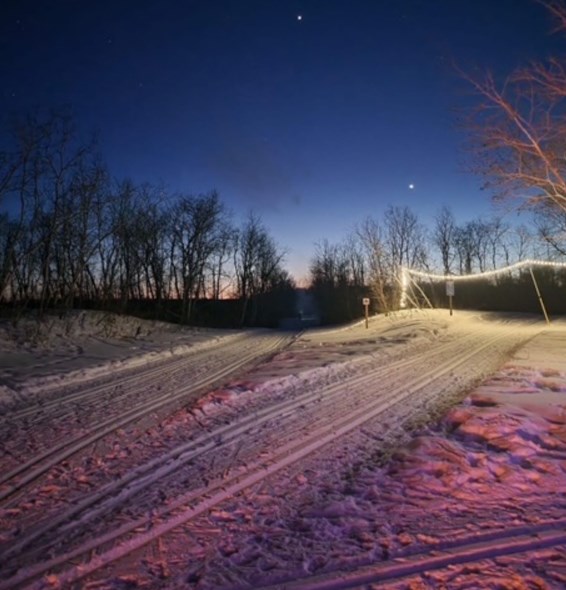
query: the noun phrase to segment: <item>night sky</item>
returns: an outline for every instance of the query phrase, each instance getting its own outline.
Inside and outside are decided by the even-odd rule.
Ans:
[[[280,246],[288,248],[287,266],[297,279],[306,274],[315,241],[339,241],[368,215],[379,217],[388,205],[409,205],[428,224],[443,203],[451,206],[459,222],[491,211],[489,195],[480,190],[481,180],[465,171],[464,134],[455,126],[456,109],[472,102],[470,89],[453,68],[454,63],[473,74],[488,69],[502,75],[530,59],[563,53],[566,46],[561,35],[552,34],[553,23],[547,9],[532,0],[136,0],[2,0],[0,8],[0,119],[3,127],[12,114],[37,108],[71,105],[86,138],[92,130],[99,133],[101,153],[115,177],[164,184],[170,191],[195,194],[217,189],[238,220],[252,208],[263,220]]]

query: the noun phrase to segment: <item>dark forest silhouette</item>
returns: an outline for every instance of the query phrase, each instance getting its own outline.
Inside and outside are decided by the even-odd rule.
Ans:
[[[285,319],[301,317],[294,280],[284,266],[285,256],[257,215],[250,212],[238,226],[217,191],[196,195],[172,194],[161,187],[112,178],[93,144],[81,142],[69,112],[57,111],[15,122],[8,143],[11,148],[0,153],[0,301],[3,311],[14,317],[28,310],[61,312],[74,308],[94,308],[195,325],[218,326],[279,326]],[[362,297],[371,297],[371,313],[399,310],[401,296],[399,277],[402,266],[426,271],[440,267],[445,274],[470,274],[497,268],[528,257],[557,258],[566,252],[566,212],[558,206],[536,207],[533,226],[513,227],[500,218],[474,219],[458,225],[449,207],[443,207],[436,216],[433,229],[425,227],[409,207],[390,206],[381,219],[366,218],[344,241],[317,244],[310,266],[310,288],[321,323],[339,323],[363,316]],[[458,291],[455,305],[475,309],[537,311],[536,296],[523,274],[516,273],[487,282],[475,282]],[[540,278],[542,291],[549,300],[551,313],[564,313],[562,272],[545,269]],[[422,284],[422,300],[439,307],[447,304],[439,286]]]

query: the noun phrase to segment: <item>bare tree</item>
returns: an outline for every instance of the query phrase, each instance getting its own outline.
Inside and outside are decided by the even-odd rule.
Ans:
[[[95,152],[93,143],[83,143],[76,133],[72,118],[67,112],[55,112],[45,116],[32,116],[15,123],[8,150],[0,150],[0,270],[0,302],[11,300],[23,308],[31,301],[42,311],[53,305],[66,307],[87,301],[114,309],[117,302],[125,313],[132,310],[131,301],[152,300],[157,315],[165,300],[176,297],[181,301],[181,321],[192,321],[196,302],[210,296],[216,299],[236,280],[236,289],[244,302],[242,321],[264,321],[268,309],[272,325],[280,314],[290,309],[292,279],[282,266],[284,255],[258,219],[252,215],[238,233],[231,223],[216,191],[196,196],[180,196],[169,202],[163,191],[146,184],[136,185],[130,180],[112,182]],[[349,260],[351,272],[361,272],[355,256],[353,252]]]
[[[446,206],[442,206],[435,218],[435,224],[433,232],[433,242],[439,249],[441,257],[443,270],[445,274],[450,274],[452,270],[451,268],[455,257],[455,243],[456,223],[451,209]]]
[[[9,221],[7,238],[3,242],[0,294],[6,294],[6,287],[10,285],[10,296],[21,299],[35,298],[41,311],[53,301],[68,302],[78,289],[85,262],[84,249],[72,260],[70,254],[81,240],[85,248],[85,214],[88,218],[88,202],[92,196],[92,185],[97,183],[101,168],[96,159],[93,143],[82,143],[78,138],[72,118],[68,111],[55,111],[45,115],[37,114],[15,122],[12,131],[12,152],[0,154],[0,198],[10,198],[16,205],[16,211]]]
[[[566,210],[555,208],[547,208],[538,211],[535,216],[535,224],[538,235],[548,248],[548,253],[550,257],[557,257],[555,255],[566,256]]]
[[[311,286],[319,308],[325,320],[331,322],[337,322],[350,320],[359,316],[362,309],[361,304],[361,298],[369,295],[366,283],[367,277],[366,257],[363,243],[359,235],[355,233],[348,236],[340,242],[332,244],[327,239],[315,245],[315,251],[310,263]]]
[[[139,297],[139,293],[136,288],[139,269],[137,263],[136,243],[137,239],[136,224],[136,214],[138,210],[137,201],[138,196],[137,188],[131,180],[125,180],[118,185],[112,200],[112,210],[111,214],[113,249],[116,253],[116,278],[118,282],[117,286],[122,310],[125,311],[130,300]]]
[[[232,258],[237,244],[237,231],[226,221],[219,226],[217,237],[217,246],[212,254],[209,265],[211,289],[211,298],[218,301],[232,286],[233,278],[233,274],[229,272],[228,264]]]
[[[503,221],[501,217],[494,217],[485,223],[485,247],[491,264],[491,268],[495,269],[502,265],[510,265],[510,256],[509,247],[507,239],[510,233],[510,228],[508,224]]]
[[[137,290],[140,298],[148,298],[155,302],[155,312],[158,316],[163,301],[169,294],[169,283],[166,271],[170,247],[168,247],[171,216],[170,212],[165,208],[161,198],[162,190],[147,184],[140,186],[136,196],[136,210],[133,214],[132,221],[132,240],[131,247],[136,270]]]
[[[336,287],[339,282],[341,264],[338,244],[332,244],[326,239],[315,245],[315,251],[310,263],[311,283],[315,286],[321,288]]]
[[[479,94],[479,103],[470,115],[469,126],[471,132],[473,152],[476,156],[475,169],[486,177],[486,186],[494,191],[496,197],[501,199],[518,198],[521,203],[538,208],[555,207],[566,209],[566,161],[564,157],[564,146],[566,142],[566,65],[562,59],[552,58],[545,62],[534,62],[514,72],[503,83],[498,84],[492,75],[488,74],[481,80],[465,76]],[[556,18],[562,31],[566,29],[566,5],[558,1],[542,2]]]
[[[119,252],[118,243],[115,228],[114,214],[115,210],[115,196],[108,180],[92,204],[92,220],[93,252],[85,269],[90,292],[93,300],[103,305],[107,305],[111,300],[118,296],[118,284]]]
[[[530,229],[525,224],[521,224],[512,231],[509,232],[508,239],[509,249],[513,252],[515,261],[523,260],[533,256],[533,247],[534,237]]]
[[[367,218],[358,227],[356,231],[359,238],[364,249],[368,271],[368,280],[372,295],[377,302],[379,309],[386,312],[393,308],[393,303],[391,299],[392,283],[394,279],[394,266],[392,262],[391,253],[387,247],[384,237],[384,231],[380,224],[375,220],[371,218]]]
[[[398,273],[399,267],[404,266],[415,268],[422,268],[426,266],[427,257],[425,228],[420,223],[415,213],[408,207],[389,206],[385,212],[384,219],[385,241],[389,250],[394,273]]]
[[[342,245],[343,256],[346,262],[348,271],[349,282],[352,286],[357,288],[365,286],[366,280],[366,261],[364,253],[363,245],[358,234],[354,233],[347,236]]]
[[[475,266],[474,262],[481,259],[480,247],[481,236],[477,231],[478,226],[477,222],[471,221],[455,228],[455,239],[456,249],[459,265],[460,274],[471,274]]]
[[[357,228],[356,232],[364,250],[368,272],[368,283],[380,309],[386,312],[399,308],[401,294],[401,285],[400,281],[401,267],[420,268],[425,268],[427,263],[426,232],[424,227],[418,220],[417,216],[407,207],[401,207],[389,206],[385,213],[382,224],[372,218],[368,218]]]
[[[402,267],[426,269],[428,256],[426,231],[416,215],[409,207],[390,206],[386,211],[384,217],[384,238],[391,266],[390,277],[391,290],[390,295],[391,309],[398,309],[401,301],[401,287],[400,276]]]
[[[176,285],[178,295],[182,300],[182,321],[189,321],[192,314],[193,302],[204,295],[205,272],[213,256],[223,244],[223,233],[225,229],[225,210],[217,192],[213,191],[206,194],[195,196],[185,196],[181,198],[173,209],[171,250],[173,279]]]
[[[253,326],[258,314],[258,296],[266,293],[273,289],[279,282],[287,280],[288,277],[282,267],[285,252],[278,248],[259,218],[251,212],[239,232],[237,238],[237,244],[234,254],[234,263],[237,280],[237,294],[243,301],[240,323],[245,324],[249,313],[249,321]]]

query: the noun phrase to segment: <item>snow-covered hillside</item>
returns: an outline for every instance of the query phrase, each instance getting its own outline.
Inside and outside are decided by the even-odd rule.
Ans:
[[[100,320],[86,313],[67,324],[55,319],[31,346],[29,330],[6,328],[2,334],[3,415],[0,420],[3,453],[0,468],[0,587],[171,588],[450,588],[562,588],[566,582],[566,412],[566,324],[557,321],[548,328],[540,319],[438,310],[373,318],[367,331],[362,323],[338,329],[317,329],[301,333],[195,331],[119,318],[110,321],[114,331],[93,333]]]

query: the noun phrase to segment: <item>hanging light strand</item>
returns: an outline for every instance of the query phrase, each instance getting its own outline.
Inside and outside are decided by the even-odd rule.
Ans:
[[[557,262],[531,259],[527,259],[505,267],[484,272],[465,275],[449,275],[429,273],[408,268],[402,266],[401,271],[402,283],[405,288],[407,284],[407,275],[414,277],[436,281],[452,281],[456,282],[473,280],[493,277],[526,267],[538,266],[556,268],[566,268],[566,262]]]

